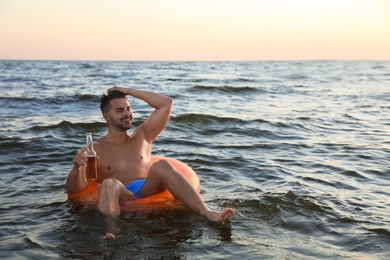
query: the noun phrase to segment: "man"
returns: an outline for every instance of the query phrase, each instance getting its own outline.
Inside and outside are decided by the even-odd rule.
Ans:
[[[131,199],[147,197],[168,188],[175,198],[181,201],[188,207],[211,221],[222,222],[230,218],[235,210],[229,208],[216,212],[209,210],[201,197],[185,178],[178,172],[165,160],[160,160],[151,166],[151,155],[153,142],[162,131],[168,123],[173,102],[170,98],[156,93],[116,86],[108,89],[108,95],[103,95],[101,102],[101,109],[108,126],[108,134],[94,142],[94,148],[98,157],[98,182],[102,184],[98,209],[103,213],[109,216],[116,217],[121,214],[120,204]],[[87,186],[88,182],[83,179],[83,170],[86,165],[87,156],[86,154],[87,148],[83,147],[73,158],[74,165],[69,174],[66,187],[68,195],[77,193]],[[143,100],[155,109],[145,121],[129,136],[127,131],[132,127],[133,116],[130,105],[126,98],[127,95]]]

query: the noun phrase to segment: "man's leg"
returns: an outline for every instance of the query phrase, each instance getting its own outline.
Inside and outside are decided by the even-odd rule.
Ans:
[[[125,200],[134,199],[134,194],[127,190],[121,182],[116,179],[110,178],[103,181],[100,193],[100,199],[98,205],[98,209],[104,214],[109,216],[116,217],[120,215],[121,211],[120,206],[120,202]]]
[[[141,197],[146,197],[161,191],[166,187],[172,194],[175,198],[179,200],[188,207],[211,221],[218,222],[222,222],[230,218],[234,211],[233,209],[228,208],[218,212],[210,211],[200,195],[192,186],[184,176],[165,160],[161,160],[152,165],[145,183],[140,191]]]
[[[121,211],[120,206],[120,201],[125,200],[133,199],[134,195],[124,187],[124,185],[117,179],[110,178],[103,181],[100,193],[100,199],[98,204],[98,208],[102,213],[106,215],[106,220],[109,232],[104,235],[102,239],[115,239],[115,235],[112,233],[116,233],[116,217],[120,215]]]

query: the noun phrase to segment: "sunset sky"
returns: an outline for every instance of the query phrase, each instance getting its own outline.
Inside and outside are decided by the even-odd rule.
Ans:
[[[55,60],[241,60],[390,60],[390,0],[103,0],[0,0],[0,59]]]

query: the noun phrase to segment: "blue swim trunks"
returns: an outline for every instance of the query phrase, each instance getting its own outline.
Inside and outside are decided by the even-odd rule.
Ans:
[[[136,180],[134,181],[130,184],[125,186],[125,188],[134,194],[137,198],[141,198],[140,193],[139,193],[146,180],[144,179],[139,179],[141,180]]]

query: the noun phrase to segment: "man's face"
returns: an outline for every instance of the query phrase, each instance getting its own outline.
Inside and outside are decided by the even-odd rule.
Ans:
[[[124,98],[118,98],[120,99],[115,99],[110,101],[111,108],[110,109],[108,113],[104,114],[104,118],[106,119],[107,123],[112,125],[113,126],[123,130],[127,130],[131,129],[133,116],[129,102]]]

